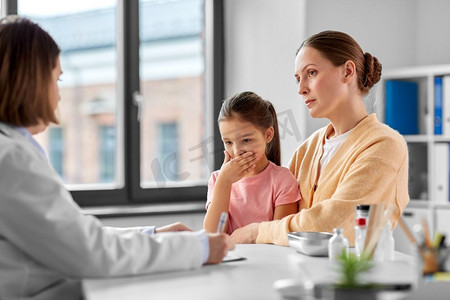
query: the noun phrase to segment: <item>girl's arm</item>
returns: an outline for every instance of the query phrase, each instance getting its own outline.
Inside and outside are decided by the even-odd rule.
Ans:
[[[232,159],[228,152],[225,150],[225,158],[215,185],[212,200],[207,209],[204,221],[204,229],[209,232],[216,232],[220,216],[222,212],[228,212],[232,184],[242,178],[255,167],[255,156],[252,152],[247,152]],[[228,229],[228,221],[225,227],[225,233]]]
[[[231,191],[231,187],[232,183],[228,183],[224,180],[221,181],[220,174],[218,178],[214,188],[214,194],[212,200],[207,209],[205,217],[203,226],[206,231],[211,232],[216,232],[220,216],[222,212],[228,212]],[[225,225],[225,232],[227,232],[228,226],[228,221]]]
[[[296,214],[299,210],[299,204],[302,198],[300,193],[299,186],[297,180],[287,168],[281,168],[282,171],[277,174],[272,184],[276,187],[276,193],[275,205],[274,209],[273,220],[279,220],[287,216],[292,214]]]
[[[296,214],[298,211],[298,204],[296,201],[295,203],[291,203],[277,206],[275,207],[274,212],[273,220],[279,220],[285,217],[286,216],[293,214]]]

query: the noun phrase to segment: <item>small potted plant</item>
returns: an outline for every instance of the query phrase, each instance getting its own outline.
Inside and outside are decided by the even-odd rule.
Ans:
[[[378,289],[377,290],[378,285],[373,283],[362,282],[362,274],[368,272],[373,266],[373,261],[368,256],[363,254],[359,259],[355,253],[349,253],[348,257],[344,250],[338,258],[338,271],[340,276],[337,283],[323,287],[322,293],[327,299],[344,300],[362,299],[367,300],[375,300]]]

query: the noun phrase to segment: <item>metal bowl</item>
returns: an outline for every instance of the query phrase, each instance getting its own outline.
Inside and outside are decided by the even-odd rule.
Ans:
[[[313,256],[328,256],[328,243],[333,234],[326,232],[289,232],[288,235],[288,242],[289,246],[295,249],[299,252],[306,255]]]

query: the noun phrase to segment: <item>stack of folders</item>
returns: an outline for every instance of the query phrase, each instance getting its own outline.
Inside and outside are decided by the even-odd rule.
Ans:
[[[434,131],[435,135],[442,135],[450,138],[450,75],[445,76],[438,76],[434,78]]]
[[[434,78],[434,133],[439,136],[450,137],[450,75],[438,76]],[[445,142],[434,144],[434,173],[434,190],[436,193],[435,199],[437,203],[446,203],[450,202],[449,185],[450,178],[449,173],[450,169],[449,166],[450,144]]]

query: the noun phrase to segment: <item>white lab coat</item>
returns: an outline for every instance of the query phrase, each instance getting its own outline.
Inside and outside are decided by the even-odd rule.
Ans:
[[[95,217],[83,215],[57,174],[31,143],[22,134],[0,122],[0,299],[80,299],[82,294],[80,278],[119,276],[173,270],[198,268],[202,266],[203,252],[201,242],[195,234],[190,232],[149,235],[140,233],[138,228],[123,229],[104,227]]]

